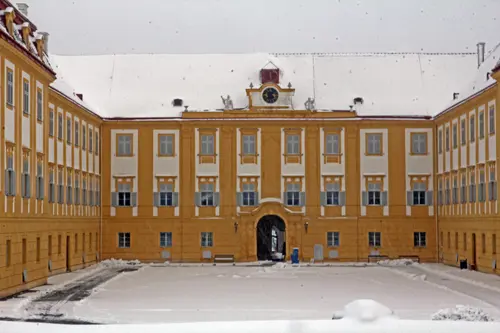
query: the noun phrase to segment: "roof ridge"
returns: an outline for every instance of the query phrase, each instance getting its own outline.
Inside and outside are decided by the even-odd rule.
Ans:
[[[302,55],[325,56],[344,56],[355,55],[359,56],[380,55],[475,55],[475,52],[290,52],[292,53],[286,52],[281,52],[275,53],[269,53],[274,56],[291,55]]]

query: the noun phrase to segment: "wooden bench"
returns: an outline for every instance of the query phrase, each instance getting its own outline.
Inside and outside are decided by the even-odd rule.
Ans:
[[[414,262],[420,263],[420,259],[418,255],[401,255],[397,257],[400,259],[405,259],[412,260]]]
[[[214,255],[214,266],[218,263],[232,263],[234,266],[235,264],[235,260],[234,255],[230,254],[218,254]]]
[[[372,263],[375,262],[375,263],[382,260],[389,260],[389,256],[385,255],[368,255],[368,263]]]

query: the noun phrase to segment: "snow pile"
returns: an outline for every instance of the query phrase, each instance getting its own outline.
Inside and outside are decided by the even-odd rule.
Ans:
[[[440,320],[463,321],[479,321],[483,322],[494,321],[494,319],[490,316],[482,309],[470,306],[458,305],[454,308],[450,308],[442,309],[432,315],[431,320]]]
[[[273,267],[276,268],[283,268],[287,267],[287,263],[281,262],[276,263]]]
[[[410,259],[406,259],[402,258],[404,259],[385,260],[378,261],[377,264],[385,266],[406,266],[415,264],[416,263],[412,260]]]
[[[340,312],[334,313],[334,318],[342,315],[342,318],[346,318],[365,322],[374,321],[381,318],[393,317],[393,311],[387,307],[373,300],[369,299],[360,299],[350,303],[345,306],[343,316]]]
[[[117,267],[139,265],[142,263],[138,260],[133,260],[129,261],[120,259],[116,259],[112,258],[113,259],[108,259],[100,262],[100,266],[101,265],[105,267]]]

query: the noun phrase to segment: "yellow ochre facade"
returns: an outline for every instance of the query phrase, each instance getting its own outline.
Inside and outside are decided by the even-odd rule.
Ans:
[[[50,275],[81,268],[109,258],[136,259],[147,262],[212,262],[219,256],[230,257],[239,262],[285,258],[289,260],[295,248],[301,261],[332,262],[363,262],[387,258],[413,258],[426,262],[441,262],[457,266],[465,258],[472,268],[487,272],[500,272],[496,267],[499,227],[497,173],[498,147],[496,110],[500,97],[496,82],[500,76],[496,62],[488,68],[485,88],[459,97],[443,112],[436,106],[435,117],[413,115],[393,116],[365,115],[361,112],[367,103],[360,96],[341,109],[318,110],[312,97],[299,107],[293,104],[293,96],[301,89],[280,81],[281,67],[257,68],[261,82],[239,87],[246,107],[235,107],[230,96],[222,97],[223,108],[209,111],[188,109],[181,98],[172,100],[172,105],[183,111],[178,117],[141,117],[138,109],[135,116],[100,116],[62,81],[47,56],[47,34],[36,34],[36,27],[8,1],[1,0],[0,57],[1,116],[0,155],[0,298],[46,283]]]

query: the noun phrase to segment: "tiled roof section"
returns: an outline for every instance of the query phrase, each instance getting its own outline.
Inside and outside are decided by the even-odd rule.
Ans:
[[[5,21],[5,13],[9,11],[13,11],[15,9],[12,7],[8,7],[3,10],[0,10],[0,33],[9,38],[13,40],[17,46],[28,52],[31,57],[32,57],[42,65],[46,67],[49,71],[53,73],[50,63],[46,54],[42,52],[43,54],[39,56],[37,48],[35,45],[36,35],[36,31],[31,31],[30,35],[28,39],[28,44],[26,44],[22,36],[22,28],[24,24],[30,27],[36,27],[23,15],[18,11],[16,11],[16,15],[20,14],[22,19],[25,20],[22,24],[18,24],[14,23],[13,36],[8,32]]]
[[[248,100],[245,89],[251,84],[259,86],[259,71],[270,61],[279,68],[282,75],[280,82],[283,88],[290,82],[295,90],[293,109],[304,109],[304,102],[310,97],[315,98],[317,111],[348,110],[355,97],[362,97],[365,103],[356,109],[360,116],[429,116],[440,110],[460,88],[474,75],[477,66],[475,53],[432,54],[428,53],[380,53],[262,54],[171,54],[78,56],[54,56],[65,81],[84,94],[86,101],[98,107],[102,117],[179,117],[184,109],[171,105],[174,98],[182,98],[190,111],[213,111],[223,109],[221,95],[230,95],[235,109],[248,109]]]
[[[496,80],[492,78],[490,74],[499,68],[500,64],[500,42],[487,54],[483,63],[477,69],[477,65],[474,73],[470,75],[469,79],[465,84],[462,85],[461,89],[456,91],[459,94],[457,99],[449,98],[448,103],[441,108],[437,110],[438,114],[436,116],[440,115],[451,110],[456,106],[460,104],[486,89],[492,86],[496,83]],[[452,98],[452,95],[448,96]],[[470,79],[473,78],[472,82]]]

